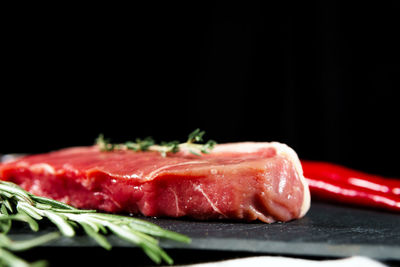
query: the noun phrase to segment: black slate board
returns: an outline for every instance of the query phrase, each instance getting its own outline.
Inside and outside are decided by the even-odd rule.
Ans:
[[[147,219],[167,229],[186,234],[192,238],[192,244],[184,244],[162,240],[161,244],[166,250],[193,251],[210,251],[265,254],[266,255],[284,255],[300,257],[344,257],[356,255],[362,255],[381,260],[391,260],[396,262],[400,260],[400,215],[386,212],[316,202],[304,218],[286,223],[267,224],[258,222],[246,223],[222,221],[204,222],[175,219]],[[98,245],[86,236],[78,236],[73,238],[62,238],[45,246],[49,248],[92,248]],[[22,239],[32,237],[32,233],[25,227],[11,233],[11,238]],[[113,250],[126,249],[133,246],[111,235],[110,240],[114,247]],[[55,230],[55,228],[48,226],[41,233]]]

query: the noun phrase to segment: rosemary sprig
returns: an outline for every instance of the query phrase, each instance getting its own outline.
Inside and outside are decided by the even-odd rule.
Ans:
[[[159,247],[158,238],[165,238],[181,242],[189,243],[191,239],[184,235],[163,229],[155,224],[146,221],[131,217],[111,214],[99,213],[94,210],[81,210],[57,201],[46,198],[36,196],[9,182],[0,181],[0,261],[10,262],[15,260],[15,264],[22,260],[6,250],[15,250],[15,244],[12,246],[6,235],[11,228],[11,224],[13,220],[23,221],[29,224],[30,228],[34,231],[38,231],[39,227],[38,221],[46,218],[58,228],[61,234],[68,237],[73,237],[76,233],[77,229],[81,229],[101,246],[106,249],[111,249],[111,245],[106,238],[107,234],[112,233],[123,239],[140,247],[154,262],[159,264],[163,261],[171,265],[173,261],[163,249]],[[23,245],[18,245],[17,247],[26,249],[43,243],[55,238],[54,234],[50,236],[43,236],[38,239],[26,241]]]
[[[143,138],[145,139],[136,138],[135,141],[130,141],[120,144],[115,144],[111,143],[109,139],[105,139],[101,133],[95,142],[101,151],[127,150],[140,151],[155,151],[160,153],[164,157],[166,157],[168,153],[176,153],[183,149],[187,149],[193,154],[200,156],[201,153],[206,154],[212,150],[216,143],[214,140],[210,140],[205,143],[198,143],[203,141],[203,137],[206,132],[199,129],[197,129],[190,133],[186,142],[181,144],[179,141],[163,142],[157,145],[153,138],[149,137]]]

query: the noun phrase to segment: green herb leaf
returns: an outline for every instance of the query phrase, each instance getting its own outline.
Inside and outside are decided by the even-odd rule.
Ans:
[[[16,256],[12,253],[0,247],[0,266],[22,267],[32,267],[33,265]],[[34,266],[39,267],[43,267],[47,265],[46,262],[40,261],[42,262],[38,262],[34,263]]]
[[[62,234],[66,236],[71,237],[75,235],[75,232],[71,225],[70,225],[66,219],[66,215],[65,217],[62,213],[56,213],[45,210],[43,215],[45,216],[52,222],[56,225]]]
[[[205,131],[201,131],[201,130],[197,128],[197,129],[190,133],[188,137],[187,143],[191,143],[202,142],[203,140],[203,136],[205,133]]]
[[[60,235],[57,231],[52,233],[48,233],[32,239],[19,241],[10,240],[6,235],[2,234],[0,234],[0,241],[1,247],[6,248],[13,251],[23,251],[52,241],[60,237]]]
[[[99,245],[108,250],[110,250],[112,247],[104,235],[98,233],[99,228],[97,226],[97,230],[95,229],[90,225],[86,223],[82,222],[80,224],[83,228],[86,234],[87,234],[96,241]]]

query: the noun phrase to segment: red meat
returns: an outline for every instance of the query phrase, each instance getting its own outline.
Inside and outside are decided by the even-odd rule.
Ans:
[[[287,221],[302,217],[308,210],[310,203],[309,190],[304,178],[299,160],[295,152],[287,146],[279,143],[246,143],[218,144],[210,154],[197,156],[185,151],[163,157],[158,152],[141,152],[125,151],[101,152],[96,146],[69,148],[44,154],[27,156],[18,160],[0,165],[0,179],[15,182],[25,189],[37,195],[53,198],[79,208],[94,209],[117,213],[141,213],[146,216],[161,216],[180,217],[185,216],[197,219],[224,219],[259,220],[269,223],[276,221]]]

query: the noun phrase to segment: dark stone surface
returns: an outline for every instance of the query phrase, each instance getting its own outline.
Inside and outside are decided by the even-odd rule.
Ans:
[[[182,263],[203,261],[255,255],[281,255],[306,258],[337,258],[358,255],[366,256],[385,262],[390,261],[394,266],[400,262],[400,215],[388,212],[335,205],[317,202],[312,204],[312,207],[304,218],[286,223],[265,224],[260,222],[246,223],[230,221],[218,221],[206,222],[177,219],[154,218],[146,219],[155,223],[164,228],[189,235],[192,239],[192,244],[184,244],[162,240],[161,245],[176,259],[180,259]],[[58,259],[57,254],[62,255],[67,251],[78,253],[85,257],[96,257],[100,254],[110,260],[118,256],[120,261],[129,261],[129,255],[136,257],[136,262],[145,265],[149,263],[140,250],[114,236],[110,236],[109,240],[113,245],[113,250],[108,252],[98,248],[96,243],[86,236],[79,235],[73,238],[62,238],[35,250],[35,257],[49,257],[48,251],[52,251],[50,258]],[[10,236],[14,239],[25,239],[33,236],[32,232],[25,226],[17,230]],[[43,225],[41,233],[57,230],[52,226]],[[145,259],[138,262],[139,257]],[[107,262],[104,258],[101,262]],[[126,254],[125,259],[121,256]]]
[[[308,214],[302,219],[286,223],[265,224],[261,223],[209,222],[195,222],[164,220],[157,222],[160,226],[189,235],[193,238],[193,243],[188,247],[199,249],[230,250],[263,253],[275,253],[293,255],[340,257],[356,255],[362,255],[378,259],[384,259],[400,260],[400,215],[387,212],[340,206],[323,203],[313,203],[312,207]],[[168,247],[175,247],[168,242]]]

